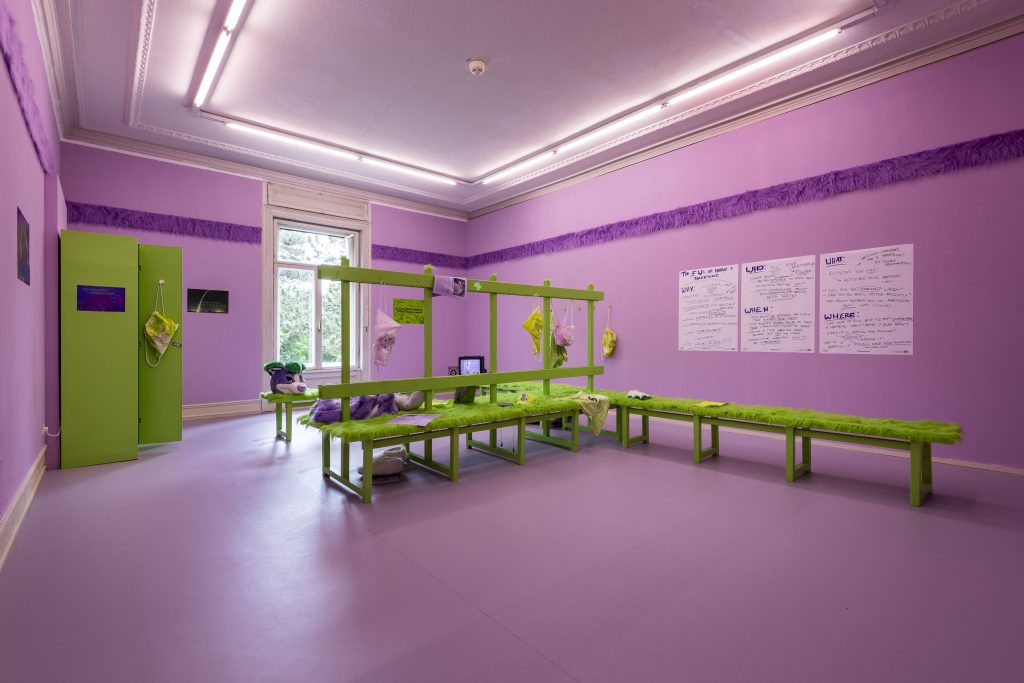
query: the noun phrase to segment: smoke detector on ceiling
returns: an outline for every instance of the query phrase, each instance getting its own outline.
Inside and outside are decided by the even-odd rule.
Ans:
[[[486,64],[483,60],[475,59],[470,59],[468,65],[468,67],[471,74],[475,76],[480,76],[485,72],[486,68]]]

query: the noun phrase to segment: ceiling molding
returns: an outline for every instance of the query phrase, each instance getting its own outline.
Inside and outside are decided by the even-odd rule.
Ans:
[[[43,62],[58,130],[61,135],[78,125],[79,118],[76,77],[74,68],[67,68],[73,61],[73,45],[64,46],[63,35],[73,35],[69,29],[65,34],[63,23],[69,22],[71,17],[70,0],[32,0],[32,7],[43,56]]]
[[[745,112],[728,120],[713,124],[673,139],[630,153],[574,175],[468,213],[471,219],[539,197],[735,130],[860,88],[1013,36],[1024,32],[1024,13],[1011,19],[912,54]],[[985,4],[990,0],[977,0]]]
[[[425,201],[401,198],[238,162],[229,161],[111,134],[85,130],[80,127],[80,101],[75,70],[75,56],[71,0],[32,0],[48,81],[62,140],[188,165],[350,196],[371,202],[458,220],[467,220],[553,192],[736,129],[823,100],[1020,33],[1024,31],[1024,12],[1010,19],[972,33],[752,109],[731,118],[627,154],[471,212],[437,205],[431,201],[468,205],[487,196],[491,191],[459,199],[314,164],[151,126],[139,121],[157,0],[136,0],[132,17],[139,20],[135,59],[126,87],[125,119],[134,122],[134,127],[158,135],[204,145],[343,179],[374,184],[391,191],[420,195]],[[851,55],[954,18],[990,4],[993,0],[964,0],[823,58]],[[746,94],[795,75],[791,71],[769,77],[736,92]],[[547,173],[570,163],[575,163],[611,147],[605,144],[590,153],[575,155],[544,169]],[[739,98],[731,94],[714,101],[714,107]],[[709,110],[708,103],[679,114],[698,113]],[[815,60],[796,68],[806,70],[822,60]],[[507,190],[508,184],[494,186],[494,191]]]
[[[135,57],[127,86],[126,107],[124,119],[126,125],[131,127],[139,122],[148,64],[157,0],[142,0],[141,5],[136,5],[139,13],[135,38]]]
[[[769,75],[752,83],[643,127],[626,133],[596,146],[514,177],[503,183],[490,186],[466,199],[464,203],[472,203],[487,196],[544,175],[631,141],[744,98],[752,94],[824,67],[889,43],[989,4],[993,0],[961,0],[956,3],[853,44],[781,72]],[[798,94],[786,96],[787,100],[802,95]],[[775,102],[760,107],[771,107]]]
[[[325,193],[340,195],[372,203],[465,222],[468,218],[467,212],[363,190],[268,169],[191,152],[178,150],[147,142],[110,134],[75,127],[61,139],[65,142],[99,148],[204,169],[217,171],[270,182],[281,183]]]

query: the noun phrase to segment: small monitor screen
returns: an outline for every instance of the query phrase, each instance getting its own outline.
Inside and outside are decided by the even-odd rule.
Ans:
[[[125,288],[119,287],[84,285],[77,285],[77,311],[109,312],[126,312],[126,293]]]
[[[460,374],[463,375],[479,374],[485,371],[483,365],[483,356],[470,356],[468,357],[459,357],[459,366]]]

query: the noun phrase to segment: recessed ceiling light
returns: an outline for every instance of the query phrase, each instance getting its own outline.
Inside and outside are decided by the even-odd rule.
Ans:
[[[330,154],[352,160],[358,160],[360,156],[351,152],[330,146],[309,141],[296,136],[280,133],[255,126],[229,121],[224,124],[229,128],[271,139],[300,147]]]
[[[362,161],[371,165],[389,169],[397,172],[422,178],[449,185],[458,185],[457,181],[451,178],[415,169],[401,164],[364,156]]]
[[[197,109],[206,101],[211,87],[227,48],[231,35],[229,31],[223,30],[219,36],[216,43],[194,99],[194,105]]]
[[[628,128],[642,120],[650,118],[667,107],[691,98],[734,80],[770,64],[785,59],[838,36],[841,29],[836,27],[814,36],[730,70],[721,75],[672,95],[662,103],[645,107],[632,114],[622,117],[585,134],[565,141],[552,150],[538,154],[520,163],[487,176],[480,181],[483,186],[515,174],[543,160],[550,160],[551,155],[587,145],[615,131]],[[860,14],[846,21],[860,18]]]

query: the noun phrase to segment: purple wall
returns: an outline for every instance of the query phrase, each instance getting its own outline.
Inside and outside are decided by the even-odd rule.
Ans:
[[[230,290],[230,312],[227,316],[186,313],[184,323],[184,374],[183,403],[190,404],[252,399],[262,388],[261,317],[261,246],[91,225],[71,225],[75,229],[133,235],[146,244],[182,246],[184,287],[223,289]],[[65,194],[70,201],[258,226],[262,223],[262,197],[260,181],[83,146],[65,144],[62,174]],[[465,255],[465,223],[374,204],[371,217],[372,242],[428,251]],[[465,313],[463,304],[447,300],[436,302],[435,371],[443,374],[461,351],[465,337]],[[404,328],[389,366],[373,376],[387,379],[422,374],[422,329],[415,325]],[[409,264],[378,261],[373,266],[413,271],[421,268]],[[373,287],[374,309],[382,303],[380,287]],[[404,296],[396,290],[388,296]]]
[[[1008,312],[1019,309],[1016,265],[1024,244],[1019,218],[1024,214],[1024,162],[1013,162],[699,226],[472,270],[473,278],[495,272],[503,280],[584,287],[590,281],[607,293],[620,343],[598,386],[740,402],[778,404],[888,417],[950,420],[963,423],[967,437],[961,446],[938,448],[937,455],[1021,467],[1024,457],[1015,449],[1016,389],[1024,380],[1024,322]],[[709,140],[470,221],[468,241],[470,255],[894,156],[1024,127],[1024,89],[1019,88],[1019,64],[1024,63],[1024,37],[1016,37]],[[677,276],[682,269],[903,243],[915,244],[915,349],[913,358],[783,354],[678,352],[677,348]],[[520,324],[535,302],[518,301],[503,310],[500,359],[505,369],[539,367]],[[469,348],[487,349],[486,302],[473,300],[467,335]],[[583,364],[585,352],[581,339],[570,354],[572,364]],[[604,307],[598,312],[598,333],[604,328]]]
[[[371,209],[372,239],[373,243],[458,256],[466,256],[466,222],[458,221],[374,204]],[[449,365],[456,365],[458,356],[465,353],[467,303],[438,296],[433,301],[433,375],[445,375]],[[423,331],[421,325],[404,325],[400,331],[388,367],[372,371],[373,379],[394,379],[423,376]],[[373,286],[371,290],[371,317],[382,306],[390,316],[391,311],[390,302],[395,298],[420,298],[415,291],[403,288]],[[408,272],[422,272],[422,266],[376,259],[372,267]],[[437,274],[464,276],[466,272],[435,268]]]
[[[133,235],[142,243],[183,248],[183,288],[223,289],[230,291],[230,312],[226,315],[185,313],[183,323],[183,402],[187,404],[208,403],[252,399],[261,389],[259,368],[263,362],[261,348],[261,246],[151,232],[73,224],[72,229]],[[256,226],[262,223],[262,188],[261,181],[79,145],[65,144],[63,148],[62,175],[65,196],[71,201]]]
[[[59,216],[51,202],[58,192],[47,193],[48,186],[60,188],[55,177],[46,177],[42,170],[6,69],[0,60],[0,147],[3,151],[3,161],[0,165],[0,223],[3,227],[0,249],[0,309],[3,313],[4,330],[0,337],[0,356],[12,367],[7,376],[18,378],[17,388],[4,391],[0,408],[0,515],[6,509],[43,445],[40,428],[46,419],[45,405],[48,389],[45,379],[43,350],[51,341],[46,322],[46,304],[51,284],[44,274],[44,264],[50,262],[50,229],[55,230]],[[56,126],[30,0],[2,0],[15,23],[15,34],[24,46],[23,54],[28,74],[35,87],[35,100],[52,146],[57,141]],[[16,213],[19,207],[30,225],[30,287],[17,279],[15,233]]]

